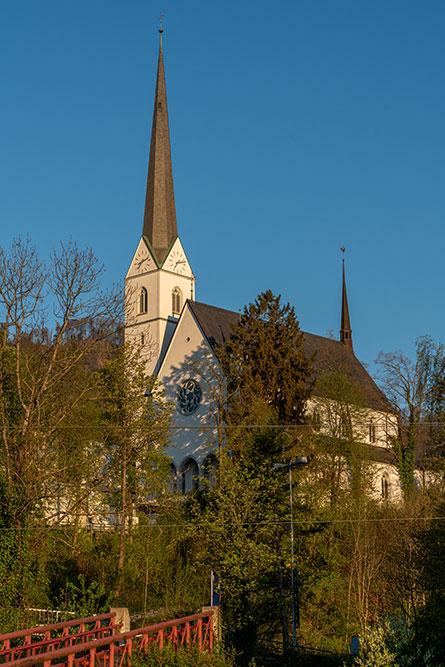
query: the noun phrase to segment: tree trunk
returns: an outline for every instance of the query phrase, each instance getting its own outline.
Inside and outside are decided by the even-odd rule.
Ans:
[[[122,468],[122,483],[121,490],[122,498],[120,536],[120,543],[118,565],[118,571],[119,579],[120,581],[125,559],[125,537],[126,527],[127,505],[127,462],[126,449],[124,445]]]

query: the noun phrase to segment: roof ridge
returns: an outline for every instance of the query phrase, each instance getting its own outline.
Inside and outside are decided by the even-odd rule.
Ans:
[[[186,300],[193,306],[195,304],[199,306],[205,306],[205,307],[223,311],[239,316],[241,314],[238,312],[234,311],[224,308],[203,302],[198,301],[189,299]]]
[[[242,313],[218,306],[216,306],[202,302],[198,301],[194,301],[187,299],[193,307],[194,303],[199,306],[204,306],[211,309],[223,311],[235,315],[240,316]],[[308,336],[315,337],[335,343],[335,344],[340,346],[341,342],[333,338],[327,336],[323,336],[319,334],[308,332],[300,328],[301,333]]]

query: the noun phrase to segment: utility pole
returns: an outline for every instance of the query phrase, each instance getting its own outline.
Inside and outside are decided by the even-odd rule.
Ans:
[[[291,588],[292,610],[292,625],[293,647],[294,653],[297,647],[296,628],[300,626],[300,618],[298,594],[298,573],[294,565],[294,533],[293,510],[292,474],[292,470],[297,467],[302,467],[310,462],[308,457],[304,456],[296,459],[295,461],[287,463],[272,463],[273,469],[287,469],[289,477],[289,492],[290,514],[290,530],[291,552]]]

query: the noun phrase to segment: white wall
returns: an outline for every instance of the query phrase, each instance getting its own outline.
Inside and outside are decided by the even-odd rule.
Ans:
[[[138,345],[142,345],[142,335],[144,338],[143,351],[145,355],[148,375],[157,372],[157,363],[164,352],[171,338],[178,319],[178,313],[173,314],[172,301],[172,293],[174,288],[178,288],[182,295],[182,306],[188,298],[194,298],[195,279],[178,238],[176,240],[163,266],[172,268],[177,267],[177,271],[166,268],[159,269],[156,264],[143,238],[139,243],[126,278],[125,293],[125,339]],[[139,310],[139,297],[142,286],[146,289],[148,294],[148,311],[142,314]],[[177,260],[182,258],[184,263],[177,264]]]
[[[172,424],[177,427],[172,430],[172,438],[174,442],[167,453],[172,458],[179,474],[183,462],[190,457],[198,463],[200,475],[205,458],[217,447],[216,413],[218,401],[220,368],[212,351],[195,320],[190,308],[186,306],[159,371],[158,378],[166,390],[166,399],[172,401],[175,407]],[[190,415],[182,414],[178,405],[177,394],[180,383],[190,378],[196,380],[202,389],[202,399],[197,411]]]

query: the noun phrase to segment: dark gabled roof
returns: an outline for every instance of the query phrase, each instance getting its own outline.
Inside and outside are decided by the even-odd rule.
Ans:
[[[350,350],[339,341],[304,332],[304,348],[308,357],[314,355],[313,365],[315,378],[331,373],[338,373],[345,376],[359,391],[368,407],[387,412],[393,411],[391,405],[363,366]],[[235,312],[197,302],[189,301],[187,302],[210,345],[214,347],[230,339],[232,330],[231,325],[239,321],[240,314]],[[318,392],[315,385],[314,393]]]
[[[232,334],[232,330],[231,326],[236,324],[239,320],[240,314],[235,312],[198,302],[188,300],[187,302],[199,324],[204,334],[212,348],[230,339]]]
[[[313,367],[316,378],[331,373],[338,373],[344,376],[359,390],[364,402],[368,407],[380,410],[394,412],[393,408],[386,397],[351,350],[340,341],[304,332],[304,349],[308,356],[314,355]],[[316,385],[314,393],[318,391]]]

